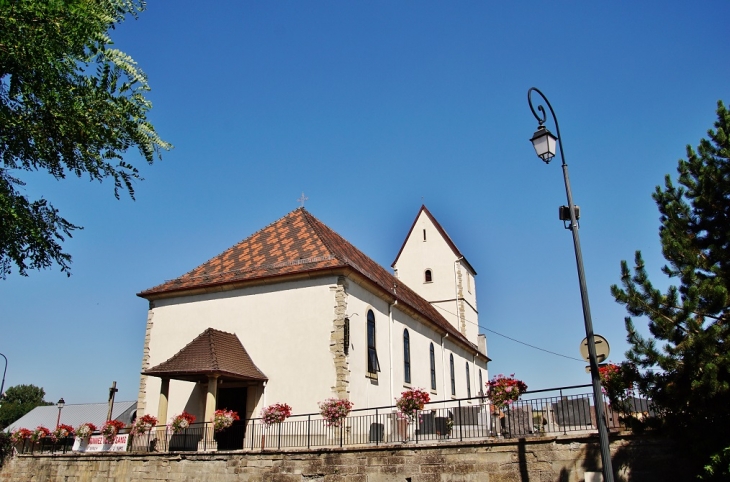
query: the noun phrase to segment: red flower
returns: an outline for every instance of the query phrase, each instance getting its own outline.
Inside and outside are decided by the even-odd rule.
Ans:
[[[158,424],[157,418],[148,414],[146,414],[136,420],[132,428],[131,433],[135,435],[143,434],[148,432]]]
[[[402,417],[406,417],[412,422],[415,418],[419,410],[423,410],[425,404],[430,401],[430,395],[425,390],[418,388],[413,388],[401,393],[401,397],[396,400],[396,406],[398,409],[398,414]]]
[[[31,437],[33,432],[28,429],[24,428],[18,428],[13,431],[11,435],[11,440],[16,443],[22,441]]]
[[[76,436],[83,439],[87,438],[93,434],[98,428],[92,423],[88,422],[80,425],[76,430]]]
[[[280,423],[282,422],[291,415],[291,407],[287,404],[278,403],[265,407],[262,411],[262,417],[264,425],[270,425],[274,423]]]
[[[55,441],[69,437],[74,437],[74,429],[69,425],[64,424],[60,424],[51,434],[51,438]]]
[[[215,431],[220,431],[225,429],[231,426],[233,422],[240,419],[240,418],[236,411],[221,409],[215,411],[214,416],[213,422]]]
[[[514,378],[514,373],[507,377],[500,374],[495,376],[492,380],[486,383],[487,392],[487,396],[494,405],[499,408],[517,401],[522,394],[527,390],[527,385],[520,380]]]
[[[170,427],[173,433],[177,433],[187,428],[196,420],[195,416],[187,412],[183,411],[181,414],[174,417],[171,422]]]
[[[105,443],[111,443],[121,429],[125,428],[125,423],[118,420],[107,420],[101,430],[101,434],[103,435]]]
[[[47,428],[41,425],[36,428],[32,433],[30,439],[35,442],[39,441],[47,436],[51,435],[51,431]]]

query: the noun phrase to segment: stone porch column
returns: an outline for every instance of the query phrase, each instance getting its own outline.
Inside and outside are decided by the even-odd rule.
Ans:
[[[213,420],[216,407],[217,388],[218,382],[218,375],[212,375],[208,377],[208,384],[205,408],[204,422],[212,422]]]
[[[161,384],[157,419],[158,417],[158,424],[163,425],[167,423],[168,400],[169,394],[169,390],[170,378],[161,378]]]
[[[157,415],[158,421],[158,427],[156,437],[157,450],[167,450],[166,443],[166,430],[168,406],[170,378],[161,378],[161,384]]]

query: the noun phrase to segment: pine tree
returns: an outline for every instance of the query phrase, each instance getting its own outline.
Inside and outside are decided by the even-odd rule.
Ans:
[[[650,396],[665,420],[667,429],[690,447],[699,468],[730,444],[730,136],[730,113],[719,100],[715,129],[707,131],[709,139],[702,139],[696,151],[687,145],[687,159],[679,161],[677,186],[667,174],[664,188],[658,186],[652,196],[660,211],[660,240],[667,264],[661,269],[674,284],[663,292],[652,285],[640,252],[636,252],[633,275],[626,261],[621,262],[622,288],[611,286],[612,293],[618,303],[625,305],[630,315],[648,317],[650,337],[639,335],[630,316],[625,319],[630,347],[626,357],[642,371],[638,385]]]

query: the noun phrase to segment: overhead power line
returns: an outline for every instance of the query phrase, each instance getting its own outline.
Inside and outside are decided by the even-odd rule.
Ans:
[[[565,355],[548,350],[519,340],[497,332],[477,323],[470,320],[464,320],[477,326],[482,329],[489,332],[505,338],[517,343],[527,346],[531,348],[564,358],[582,362],[580,363],[585,363],[585,360]],[[456,314],[440,306],[434,305],[436,307],[454,316],[458,316]]]
[[[579,361],[585,364],[585,360],[580,359],[572,357],[558,353],[542,348],[538,347],[516,339],[510,337],[487,328],[482,325],[477,325],[482,329],[489,332],[508,339],[515,342],[529,347],[538,350],[557,356],[573,360]]]

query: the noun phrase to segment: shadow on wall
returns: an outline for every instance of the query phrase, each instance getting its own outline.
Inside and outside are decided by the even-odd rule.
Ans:
[[[627,440],[612,451],[612,462],[615,482],[682,482],[692,480],[692,476],[685,468],[689,465],[681,463],[683,456],[678,445],[671,446],[667,449],[668,440],[658,439],[651,439],[644,437],[636,437]],[[581,460],[582,473],[591,472],[602,473],[602,468],[599,443],[596,439],[595,443],[588,444],[581,448],[576,460]],[[519,439],[518,446],[519,482],[527,482],[531,481],[529,467],[535,467],[534,453],[528,452],[525,439]],[[558,482],[583,482],[585,479],[564,466],[559,472]],[[540,473],[533,470],[533,481],[540,481]]]
[[[184,408],[185,411],[196,416],[196,422],[202,422],[204,417],[205,405],[205,398],[207,394],[207,386],[200,383],[195,383],[193,390],[192,390]],[[168,413],[168,419],[179,414],[172,414]],[[160,421],[160,423],[167,423],[164,421]]]
[[[668,440],[663,440],[659,445],[655,439],[648,439],[644,437],[631,438],[631,443],[625,443],[612,451],[612,463],[615,482],[644,482],[648,481],[675,482],[682,482],[693,479],[690,473],[686,471],[687,464],[681,463],[683,456],[677,445],[667,449]],[[584,451],[584,456],[580,458],[584,472],[602,472],[600,460],[600,446],[597,440],[595,444],[587,445]],[[651,456],[646,455],[651,452]]]
[[[528,465],[526,439],[518,439],[518,460],[520,476],[520,482],[529,482],[530,480]],[[561,468],[557,482],[571,482],[570,475],[571,477],[571,471],[566,468]],[[541,480],[540,472],[535,474],[535,480]]]
[[[519,439],[518,444],[518,461],[519,465],[520,477],[521,482],[529,482],[529,474],[527,465],[526,447],[526,443],[525,439]]]

